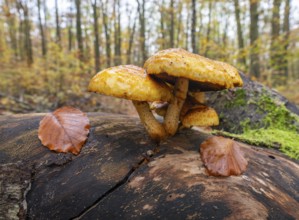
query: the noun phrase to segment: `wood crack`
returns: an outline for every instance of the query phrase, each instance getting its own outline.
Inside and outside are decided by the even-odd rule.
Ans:
[[[111,194],[115,191],[120,187],[127,183],[128,180],[133,173],[144,163],[148,161],[148,159],[147,157],[143,157],[136,165],[132,167],[129,171],[124,177],[124,178],[117,183],[109,190],[99,197],[94,203],[87,207],[83,210],[76,216],[70,219],[73,220],[80,220],[82,217],[93,209],[97,207],[100,202]]]

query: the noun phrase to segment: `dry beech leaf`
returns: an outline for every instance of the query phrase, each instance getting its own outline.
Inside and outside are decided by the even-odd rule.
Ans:
[[[248,163],[243,154],[238,144],[234,141],[230,139],[222,137],[212,136],[214,137],[209,138],[200,145],[200,152],[202,160],[208,171],[211,175],[218,176],[222,176],[239,175],[245,171]]]
[[[69,107],[62,107],[53,112],[48,114],[41,120],[38,132],[38,136],[44,146],[48,147],[51,150],[58,152],[70,152],[76,155],[79,154],[80,151],[87,138],[89,131],[90,126],[89,121],[85,113],[75,108]]]

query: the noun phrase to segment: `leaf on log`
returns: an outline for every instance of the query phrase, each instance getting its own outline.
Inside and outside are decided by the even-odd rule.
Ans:
[[[222,176],[239,175],[243,173],[246,169],[248,162],[244,157],[243,153],[240,149],[239,145],[234,141],[230,139],[218,136],[214,136],[209,138],[200,145],[200,151],[201,157],[208,171],[211,175],[218,176]]]
[[[47,114],[40,122],[38,133],[38,136],[44,146],[48,147],[51,150],[58,152],[70,152],[76,155],[79,154],[80,151],[87,138],[89,131],[90,126],[88,117],[83,112],[78,109],[70,107],[63,107],[58,109],[52,113]]]

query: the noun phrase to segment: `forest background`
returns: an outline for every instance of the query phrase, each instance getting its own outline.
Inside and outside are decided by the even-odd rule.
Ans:
[[[63,105],[69,105],[87,112],[94,111],[104,111],[128,114],[136,114],[128,101],[87,93],[87,86],[92,76],[102,68],[123,64],[133,64],[141,66],[148,57],[160,49],[179,47],[210,58],[227,62],[235,66],[251,78],[279,91],[294,103],[299,104],[299,0],[136,0],[0,0],[0,114],[4,114],[51,111]]]

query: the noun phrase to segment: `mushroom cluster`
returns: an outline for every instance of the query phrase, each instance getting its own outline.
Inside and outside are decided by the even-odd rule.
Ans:
[[[215,61],[187,51],[179,48],[161,50],[149,58],[145,63],[143,68],[132,65],[122,65],[105,69],[94,76],[91,80],[88,89],[89,91],[117,97],[132,100],[142,122],[149,135],[153,140],[160,141],[176,133],[180,122],[184,127],[199,126],[212,126],[220,124],[216,111],[212,108],[204,105],[203,96],[205,91],[214,91],[232,88],[238,86],[242,86],[242,80],[239,75],[237,69],[228,64],[219,61]],[[164,122],[160,123],[154,116],[152,110],[164,117]],[[149,103],[152,103],[150,107]]]
[[[218,115],[214,109],[205,105],[204,96],[204,91],[214,91],[233,88],[238,86],[242,86],[243,83],[237,69],[230,65],[219,61],[214,61],[196,54],[191,53],[183,49],[175,48],[160,51],[149,58],[145,63],[143,68],[132,65],[122,65],[105,69],[95,75],[91,80],[88,89],[89,91],[131,100],[134,105],[145,128],[152,139],[158,142],[176,134],[179,124],[187,128],[194,126],[200,126],[205,127],[219,125],[219,120]],[[223,150],[225,158],[223,163],[218,164],[217,160],[210,160],[203,161],[212,174],[214,169],[218,170],[228,166],[231,170],[228,174],[240,174],[244,169],[244,165],[237,171],[233,170],[237,166],[230,166],[229,160],[240,153],[235,153],[235,147],[225,147],[229,150]],[[209,148],[202,147],[202,152],[203,158],[209,158],[205,155],[215,152]],[[153,113],[153,111],[164,118],[162,123],[157,120]],[[241,157],[236,157],[236,161],[242,164],[245,159]],[[228,173],[215,171],[219,175],[226,175]],[[217,156],[211,158],[221,158],[215,154]]]

